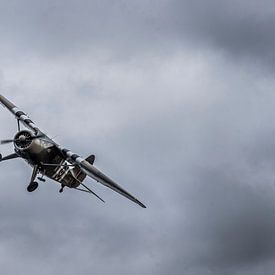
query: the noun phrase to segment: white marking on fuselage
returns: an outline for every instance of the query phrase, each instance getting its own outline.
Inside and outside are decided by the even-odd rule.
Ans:
[[[70,170],[69,166],[68,166],[64,168],[65,170],[61,178],[60,177],[60,181],[62,181],[68,173]]]
[[[55,177],[58,176],[58,175],[61,170],[62,168],[63,170],[63,166],[62,165],[64,165],[65,161],[64,159],[60,164],[60,167],[59,165],[56,169],[56,172],[53,176],[53,178],[57,178]]]

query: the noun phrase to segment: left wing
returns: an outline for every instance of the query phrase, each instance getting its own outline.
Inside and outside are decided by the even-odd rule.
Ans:
[[[0,93],[0,103],[5,107],[14,115],[17,120],[22,122],[26,127],[33,131],[37,134],[38,132],[42,133],[39,129],[34,123],[23,111],[18,108],[11,102],[2,95]]]

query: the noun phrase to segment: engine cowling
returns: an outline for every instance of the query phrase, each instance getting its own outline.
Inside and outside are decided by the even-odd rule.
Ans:
[[[26,130],[22,130],[15,135],[14,140],[14,146],[17,148],[15,149],[24,150],[29,149],[31,145],[33,140],[32,139],[33,136],[32,133]]]

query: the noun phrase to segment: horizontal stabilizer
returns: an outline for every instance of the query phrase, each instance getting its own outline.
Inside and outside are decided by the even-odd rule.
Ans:
[[[87,174],[83,172],[79,166],[76,166],[73,170],[73,172],[75,176],[78,181],[83,182],[85,179],[87,175]],[[96,156],[92,155],[86,158],[87,163],[88,162],[93,165],[95,158],[95,157]]]
[[[92,166],[94,163],[95,159],[95,155],[90,155],[90,156],[86,158],[86,161],[90,163]]]

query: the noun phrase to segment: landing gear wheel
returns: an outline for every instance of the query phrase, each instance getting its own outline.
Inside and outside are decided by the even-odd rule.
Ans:
[[[59,189],[59,193],[62,193],[64,190],[65,185],[62,185],[60,191]]]
[[[32,192],[35,191],[38,187],[38,183],[36,182],[32,182],[28,185],[27,190],[28,192]]]

